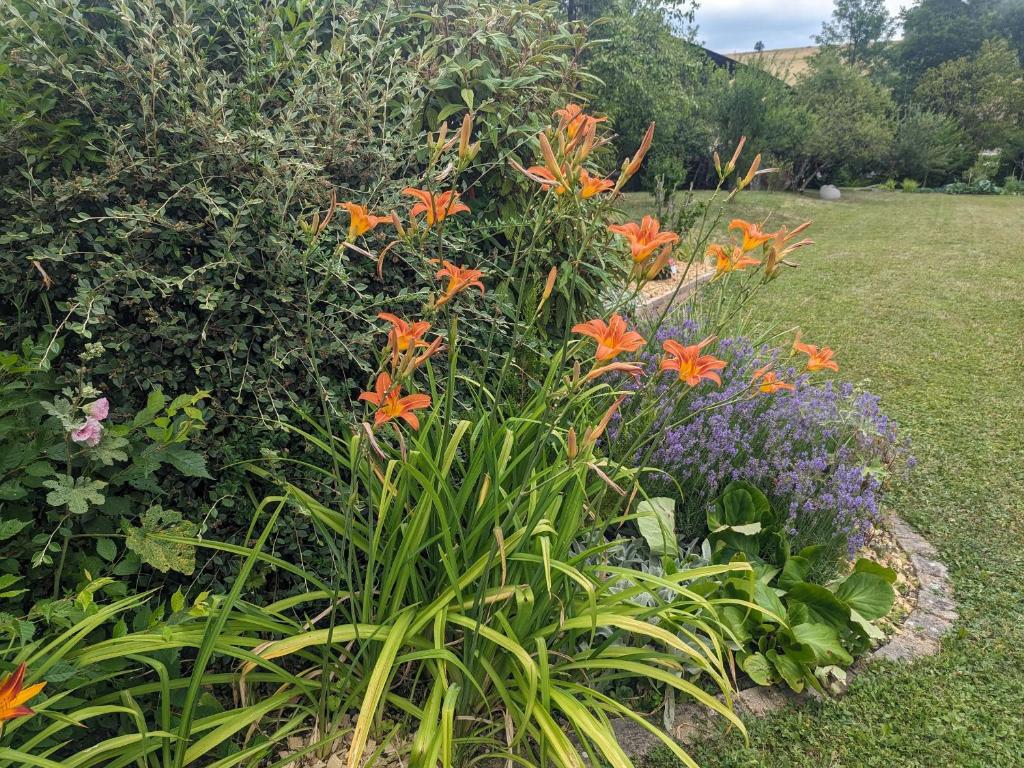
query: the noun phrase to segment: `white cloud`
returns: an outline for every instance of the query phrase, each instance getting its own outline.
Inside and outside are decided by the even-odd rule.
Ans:
[[[767,49],[813,45],[813,36],[820,32],[822,22],[830,17],[833,5],[832,0],[706,0],[696,12],[696,22],[699,27],[698,37],[709,49],[724,53],[751,50],[757,41],[763,41]],[[885,0],[891,13],[898,13],[901,7],[909,4],[910,0]]]

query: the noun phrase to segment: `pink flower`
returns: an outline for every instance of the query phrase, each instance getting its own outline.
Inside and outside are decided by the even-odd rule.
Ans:
[[[72,441],[92,447],[98,446],[101,440],[103,431],[103,427],[97,419],[90,416],[82,426],[74,430],[71,434]],[[104,408],[104,417],[106,414],[106,409]]]
[[[89,417],[98,421],[102,421],[107,418],[109,411],[109,401],[105,396],[95,401],[84,409]]]

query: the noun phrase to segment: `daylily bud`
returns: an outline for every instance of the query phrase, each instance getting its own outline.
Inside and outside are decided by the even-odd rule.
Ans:
[[[649,126],[642,141],[640,146],[627,167],[626,172],[627,179],[632,176],[638,171],[643,160],[650,148],[653,141],[655,126],[653,121]]]
[[[720,157],[716,149],[713,153],[713,161],[716,172],[719,178],[721,179],[723,175]]]
[[[622,395],[610,406],[596,426],[588,429],[584,435],[583,444],[586,447],[593,446],[605,431],[613,416],[628,395]]]
[[[761,162],[761,155],[757,153],[746,175],[736,184],[739,189],[745,189],[751,182],[756,174]]]
[[[632,158],[627,162],[623,164],[623,168],[614,188],[613,192],[619,192],[625,184],[638,170],[653,141],[655,125],[653,121],[649,126],[639,148]]]
[[[433,149],[440,151],[439,150],[444,146],[448,128],[447,120],[441,126],[438,131],[436,138],[433,144]]]
[[[542,154],[545,160],[546,166],[561,186],[568,188],[571,186],[565,177],[558,163],[553,150],[546,135],[543,132],[539,134],[538,139]]]
[[[405,237],[405,230],[399,217],[396,211],[392,210],[390,217],[393,224],[399,237]]]
[[[460,159],[464,161],[469,159],[470,141],[473,119],[468,112],[464,117],[460,131],[458,155]]]
[[[573,427],[570,427],[567,433],[567,449],[568,459],[573,460],[578,454],[578,449],[576,432]]]
[[[732,157],[726,166],[724,171],[724,175],[729,175],[735,170],[738,160],[746,141],[746,136],[741,136],[741,137]]]
[[[539,312],[550,297],[553,291],[558,272],[557,267],[552,267],[548,274],[537,310]]]
[[[596,137],[596,123],[592,121],[587,123],[584,129],[581,143],[576,155],[577,162],[581,162],[586,159],[592,151]]]

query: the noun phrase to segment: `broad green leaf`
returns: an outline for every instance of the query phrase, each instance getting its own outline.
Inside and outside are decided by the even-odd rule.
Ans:
[[[678,555],[678,545],[675,534],[674,521],[674,514],[675,502],[672,498],[657,497],[641,501],[637,505],[637,524],[641,534],[647,542],[653,555]]]
[[[869,559],[863,558],[859,558],[856,562],[854,569],[854,573],[870,573],[878,576],[884,579],[888,584],[894,584],[896,580],[897,576],[895,571]]]
[[[112,540],[108,538],[99,538],[96,543],[96,550],[98,555],[110,563],[116,558],[117,552],[116,546]]]
[[[31,521],[24,521],[9,519],[0,521],[0,541],[9,539],[16,535],[22,530],[29,525]]]
[[[137,554],[142,561],[163,572],[174,570],[189,575],[195,570],[195,549],[193,545],[159,538],[156,534],[168,534],[187,539],[195,536],[198,531],[198,526],[192,522],[183,520],[180,513],[172,510],[165,510],[159,506],[154,506],[140,516],[140,527],[125,525],[126,545],[129,550]]]
[[[767,658],[762,653],[753,653],[745,658],[741,663],[741,667],[754,682],[761,686],[766,686],[770,685],[774,682],[773,669]]]
[[[798,693],[802,691],[805,685],[805,670],[799,662],[784,653],[771,649],[766,652],[766,657],[789,687],[794,691]]]
[[[891,610],[895,597],[893,589],[885,579],[873,573],[861,572],[855,572],[842,581],[836,589],[836,596],[860,614],[864,619],[873,620],[883,617]]]
[[[73,514],[85,514],[91,506],[101,506],[104,502],[104,496],[100,491],[108,484],[104,481],[92,480],[84,477],[74,478],[68,475],[59,475],[56,479],[44,481],[43,486],[52,489],[46,498],[48,504],[55,507],[66,506]]]
[[[881,640],[885,638],[885,634],[872,623],[866,619],[854,609],[851,609],[851,620],[855,627],[859,628],[863,635],[868,638],[874,640]]]
[[[807,582],[803,582],[794,586],[788,591],[787,596],[789,602],[795,601],[806,607],[810,619],[832,627],[837,631],[841,631],[847,628],[850,620],[850,609],[847,604],[838,599],[836,595],[824,587]]]
[[[849,665],[854,660],[843,646],[835,629],[827,625],[819,623],[806,623],[791,627],[791,633],[795,640],[811,650],[819,664],[828,664]]]
[[[754,588],[754,602],[760,607],[771,613],[780,619],[786,615],[786,609],[776,592],[772,587],[761,581],[756,581]],[[767,620],[774,621],[771,617],[763,617]]]
[[[199,452],[185,448],[178,444],[172,444],[163,449],[158,455],[165,461],[187,477],[197,477],[209,479],[211,477],[207,469],[205,457]]]

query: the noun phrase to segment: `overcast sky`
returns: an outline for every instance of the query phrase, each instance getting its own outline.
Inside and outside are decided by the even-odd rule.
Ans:
[[[813,36],[820,32],[822,23],[830,17],[833,5],[832,0],[703,0],[696,14],[696,22],[699,26],[698,37],[710,50],[722,53],[752,50],[758,40],[763,41],[768,49],[814,45]],[[910,0],[885,0],[892,13],[897,13],[902,5],[910,5]]]

